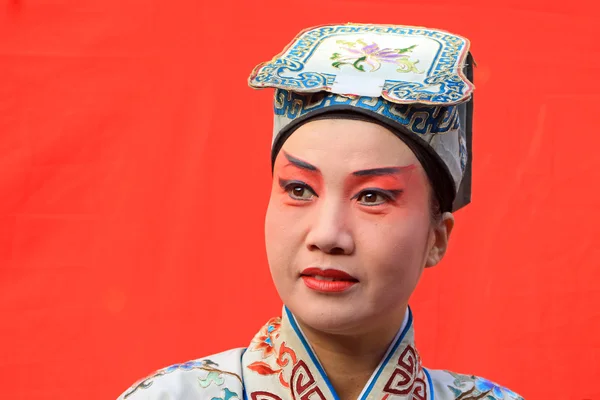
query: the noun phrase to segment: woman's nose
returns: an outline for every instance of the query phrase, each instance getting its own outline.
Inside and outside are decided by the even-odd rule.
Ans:
[[[333,205],[324,205],[314,214],[315,218],[311,225],[311,228],[306,238],[306,243],[308,250],[312,251],[319,250],[327,254],[348,255],[354,252],[355,246],[353,238],[347,223],[347,218],[341,207]]]

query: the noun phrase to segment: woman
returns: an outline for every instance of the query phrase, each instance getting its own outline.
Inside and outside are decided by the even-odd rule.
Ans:
[[[275,120],[272,152],[273,182],[265,226],[268,261],[276,288],[285,305],[282,317],[270,319],[246,349],[237,349],[164,369],[132,386],[120,399],[390,399],[522,399],[515,393],[482,378],[423,368],[414,343],[412,316],[408,303],[424,268],[434,266],[443,259],[454,223],[452,212],[470,201],[470,135],[472,115],[472,68],[466,39],[437,30],[396,26],[350,24],[323,26],[303,31],[276,59],[258,66],[250,76],[250,86],[275,88]]]

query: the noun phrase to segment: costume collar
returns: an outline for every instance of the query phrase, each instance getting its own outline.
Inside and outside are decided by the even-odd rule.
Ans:
[[[339,398],[318,359],[292,313],[284,306],[282,318],[272,318],[259,332],[252,341],[242,359],[245,390],[246,397],[253,400],[286,399],[334,400]],[[408,308],[403,326],[396,335],[378,366],[360,394],[359,400],[376,399],[432,399],[432,385],[428,373],[421,365],[420,358],[414,344],[414,337],[412,313]]]

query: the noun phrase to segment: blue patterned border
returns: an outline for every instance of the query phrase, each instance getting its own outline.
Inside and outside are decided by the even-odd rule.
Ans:
[[[277,88],[275,95],[274,108],[275,115],[283,116],[289,120],[293,120],[316,110],[341,105],[347,105],[371,111],[395,121],[407,127],[410,131],[422,135],[433,133],[442,134],[459,128],[459,106],[455,105],[434,107],[425,105],[405,104],[399,104],[388,101],[382,98],[364,97],[351,98],[329,93],[298,93]]]

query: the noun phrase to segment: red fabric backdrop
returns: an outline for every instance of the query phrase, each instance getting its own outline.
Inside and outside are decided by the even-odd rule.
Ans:
[[[262,223],[270,185],[271,93],[248,90],[245,81],[254,65],[275,55],[301,28],[332,22],[381,22],[437,27],[470,37],[478,66],[476,73],[474,192],[472,205],[459,212],[450,251],[442,265],[427,271],[413,301],[417,338],[426,366],[483,375],[515,389],[529,399],[600,399],[600,292],[598,258],[600,158],[596,154],[600,145],[597,129],[600,82],[600,25],[595,1],[547,2],[540,0],[475,1],[307,0],[300,2],[272,1],[0,0],[0,397],[15,399],[111,399],[153,369],[248,343],[261,324],[281,309],[266,266]]]

